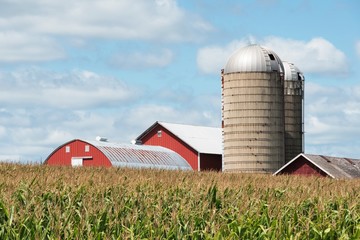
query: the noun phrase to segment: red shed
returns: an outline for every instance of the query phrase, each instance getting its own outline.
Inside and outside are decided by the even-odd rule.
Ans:
[[[342,178],[360,178],[360,160],[354,159],[334,157],[319,155],[305,154],[301,153],[290,161],[277,171],[273,175],[286,174],[307,175],[322,176],[326,176],[337,179]]]
[[[220,128],[198,126],[179,124],[160,122],[156,122],[146,130],[139,136],[135,140],[140,143],[146,145],[162,146],[170,149],[176,152],[180,155],[191,165],[192,169],[200,171],[209,170],[221,171],[222,167],[222,129]]]
[[[102,166],[111,167],[109,166],[124,167],[150,168],[171,169],[191,170],[192,169],[185,159],[175,152],[166,148],[158,146],[143,146],[102,141],[89,141],[76,139],[65,143],[57,148],[49,155],[44,164],[53,165],[82,166]]]

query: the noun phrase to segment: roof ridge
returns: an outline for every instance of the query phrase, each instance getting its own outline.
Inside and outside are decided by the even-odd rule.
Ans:
[[[207,126],[198,125],[192,124],[178,123],[174,123],[168,122],[158,121],[159,124],[170,124],[175,125],[190,126],[197,127],[208,128],[221,129],[221,127]]]

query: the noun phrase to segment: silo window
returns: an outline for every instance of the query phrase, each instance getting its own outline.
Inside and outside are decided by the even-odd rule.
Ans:
[[[271,60],[275,60],[275,58],[273,54],[269,54],[269,56]]]
[[[89,145],[85,145],[85,152],[89,152],[90,148],[90,146]]]
[[[68,153],[70,153],[70,146],[66,146],[65,148],[65,152]]]
[[[162,131],[160,129],[157,133],[158,138],[159,137],[162,137]]]
[[[297,73],[298,77],[298,80],[302,80],[302,78],[300,74],[301,73]]]

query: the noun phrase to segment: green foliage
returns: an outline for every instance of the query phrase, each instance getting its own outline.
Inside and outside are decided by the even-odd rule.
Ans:
[[[0,209],[0,239],[360,239],[360,184],[359,180],[349,181],[341,181],[323,178],[303,178],[291,176],[274,177],[269,175],[257,175],[185,172],[154,170],[144,170],[92,168],[58,168],[42,166],[0,165],[1,176]]]

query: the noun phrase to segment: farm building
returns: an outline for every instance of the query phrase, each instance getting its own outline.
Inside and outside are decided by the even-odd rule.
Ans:
[[[190,170],[192,169],[185,159],[175,152],[160,146],[143,146],[128,144],[122,144],[104,141],[104,139],[100,139],[97,141],[89,141],[77,139],[74,139],[60,146],[49,155],[44,164],[51,165],[80,166],[104,166],[108,167],[112,166],[119,167],[150,168],[180,170]]]
[[[224,68],[221,72],[222,102],[223,154],[223,172],[273,173],[291,159],[303,151],[303,115],[304,77],[300,70],[291,63],[283,62],[276,53],[269,49],[255,44],[236,50],[229,58]]]
[[[354,159],[334,157],[319,155],[304,154],[302,153],[297,156],[290,161],[273,174],[275,175],[286,174],[308,175],[323,176],[327,176],[333,178],[339,179],[346,178],[360,178],[360,160]]]
[[[208,170],[221,171],[222,167],[222,132],[221,128],[188,125],[160,122],[156,122],[135,139],[143,145],[152,145],[166,147],[176,152],[184,158],[189,163],[193,170],[201,171]]]

